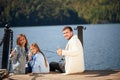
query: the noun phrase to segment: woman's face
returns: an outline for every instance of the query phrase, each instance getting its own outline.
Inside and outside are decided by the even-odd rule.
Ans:
[[[26,42],[26,41],[25,37],[21,36],[23,37],[20,37],[19,41],[23,48],[25,46]]]
[[[30,47],[30,51],[34,54],[35,54],[39,51],[34,47]]]

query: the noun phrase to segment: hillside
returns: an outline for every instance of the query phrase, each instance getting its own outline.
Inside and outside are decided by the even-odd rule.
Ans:
[[[120,23],[120,0],[0,0],[0,26],[4,26],[7,22],[8,23],[12,26],[29,26],[46,25],[54,25],[71,24],[87,24],[110,23]]]

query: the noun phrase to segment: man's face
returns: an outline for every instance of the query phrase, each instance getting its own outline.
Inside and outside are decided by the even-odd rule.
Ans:
[[[64,35],[65,39],[69,40],[72,36],[73,34],[73,32],[68,29],[65,29],[63,32],[63,37]]]

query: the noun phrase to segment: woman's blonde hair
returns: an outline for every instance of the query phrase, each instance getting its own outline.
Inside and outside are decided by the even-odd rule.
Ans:
[[[45,66],[48,67],[47,61],[45,56],[43,52],[40,50],[39,46],[35,43],[34,43],[30,45],[30,48],[33,47],[37,49],[37,52],[39,52],[43,55],[45,63]]]

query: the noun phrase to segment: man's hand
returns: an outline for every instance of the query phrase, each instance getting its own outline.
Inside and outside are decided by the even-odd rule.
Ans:
[[[60,47],[57,51],[58,55],[62,55],[62,49]]]

